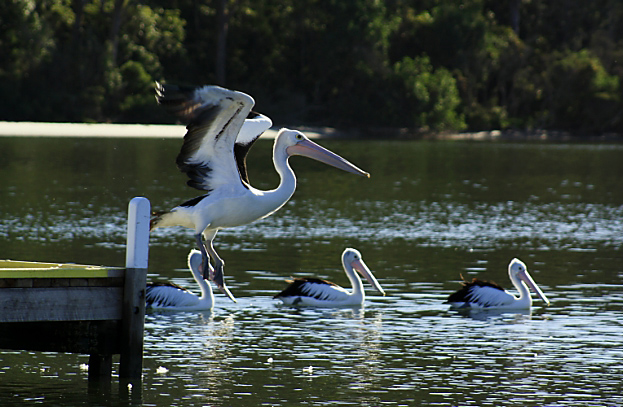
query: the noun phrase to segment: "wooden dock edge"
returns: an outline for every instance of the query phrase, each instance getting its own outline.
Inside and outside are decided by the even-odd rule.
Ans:
[[[2,299],[29,292],[32,302],[27,304],[7,300],[2,304],[7,312],[0,316],[0,348],[4,349],[82,353],[89,353],[89,382],[110,382],[112,371],[112,354],[120,354],[119,377],[126,383],[134,381],[139,385],[142,375],[146,277],[148,264],[150,204],[146,198],[136,197],[129,202],[126,259],[126,269],[109,269],[107,276],[98,271],[90,278],[81,278],[65,271],[52,270],[49,277],[27,264],[23,274],[5,273],[5,284],[0,287],[7,295]],[[92,301],[99,301],[105,298],[109,302],[104,306],[90,305],[86,303],[90,297]],[[66,287],[68,297],[56,293]],[[11,303],[16,307],[22,306],[23,310],[11,310]],[[36,315],[37,306],[43,311]],[[102,293],[105,297],[98,296],[92,293]],[[57,301],[57,306],[53,306],[53,301]]]

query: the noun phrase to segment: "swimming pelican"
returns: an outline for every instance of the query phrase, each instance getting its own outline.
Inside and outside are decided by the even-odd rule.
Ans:
[[[209,310],[214,306],[214,298],[212,289],[208,281],[203,278],[200,271],[201,267],[202,256],[200,250],[192,249],[189,254],[188,259],[188,266],[195,280],[199,285],[201,292],[200,297],[184,288],[172,283],[148,283],[146,289],[146,308],[157,309],[183,311]]]
[[[275,190],[263,191],[254,188],[250,185],[246,169],[245,159],[248,151],[260,135],[272,125],[271,119],[263,115],[251,112],[255,101],[249,95],[215,86],[207,86],[196,88],[186,88],[170,85],[161,85],[156,83],[157,101],[188,124],[182,147],[176,160],[178,168],[190,178],[188,185],[208,193],[187,201],[166,212],[157,213],[151,222],[151,230],[159,227],[182,226],[194,229],[196,243],[203,256],[203,275],[216,283],[220,290],[235,302],[234,298],[225,285],[223,270],[224,262],[218,255],[213,246],[213,241],[219,229],[244,225],[271,215],[285,204],[295,192],[296,178],[288,162],[289,156],[298,155],[309,157],[349,172],[368,177],[367,173],[335,154],[311,141],[301,132],[284,128],[279,131],[274,143],[273,160],[275,168],[280,177],[280,184]],[[209,273],[210,256],[214,262],[214,271]]]
[[[509,264],[508,271],[511,281],[520,294],[517,298],[497,284],[492,282],[479,280],[475,278],[470,282],[463,281],[461,289],[449,296],[446,302],[450,304],[454,308],[485,308],[508,309],[530,309],[532,304],[532,299],[528,288],[532,289],[548,306],[550,301],[536,284],[528,272],[525,264],[515,257]]]
[[[331,282],[325,280],[314,278],[295,278],[292,280],[286,280],[291,284],[273,298],[281,300],[285,305],[330,307],[362,305],[365,299],[365,294],[362,282],[355,270],[368,280],[376,290],[385,295],[384,291],[370,270],[365,264],[359,251],[352,248],[346,248],[342,254],[342,262],[344,270],[353,287],[351,292]]]

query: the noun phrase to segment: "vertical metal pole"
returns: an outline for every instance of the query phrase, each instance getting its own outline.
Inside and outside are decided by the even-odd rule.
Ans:
[[[129,202],[126,261],[123,308],[120,365],[120,378],[140,379],[142,372],[143,342],[145,307],[145,293],[148,258],[150,211],[150,201],[143,197],[135,197]]]

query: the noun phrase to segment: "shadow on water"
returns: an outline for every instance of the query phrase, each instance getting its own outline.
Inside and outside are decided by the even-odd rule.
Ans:
[[[144,374],[140,404],[161,406],[194,405],[452,405],[507,406],[584,404],[623,405],[620,393],[623,305],[620,259],[623,224],[622,145],[585,145],[426,142],[320,141],[373,175],[368,181],[302,158],[291,159],[300,184],[292,200],[275,215],[248,226],[221,231],[214,244],[226,263],[227,283],[240,302],[234,305],[218,292],[213,312],[151,313],[146,316]],[[196,195],[173,165],[180,140],[66,139],[0,138],[0,186],[6,198],[0,201],[0,241],[4,258],[114,265],[124,264],[126,203],[134,196],[147,196],[156,210],[167,209]],[[127,398],[114,383],[110,395],[87,400],[86,355],[0,352],[0,405],[30,402],[70,405],[127,405]],[[349,287],[339,259],[344,247],[358,248],[387,293],[384,298],[368,288],[365,307],[328,310],[285,307],[271,297],[283,288],[289,276],[316,276]],[[507,264],[512,257],[521,258],[553,304],[545,309],[536,298],[532,312],[458,314],[442,302],[459,287],[460,275],[494,280],[508,287]],[[158,230],[151,236],[149,280],[170,280],[199,292],[186,267],[186,256],[194,241],[189,230],[176,228]],[[270,162],[271,142],[258,142],[248,160],[251,183],[261,189],[273,188],[279,183]]]

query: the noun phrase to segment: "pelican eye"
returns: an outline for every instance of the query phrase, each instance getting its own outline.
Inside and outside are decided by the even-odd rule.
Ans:
[[[295,138],[297,139],[295,140],[303,140],[303,135],[301,134],[296,134]]]

